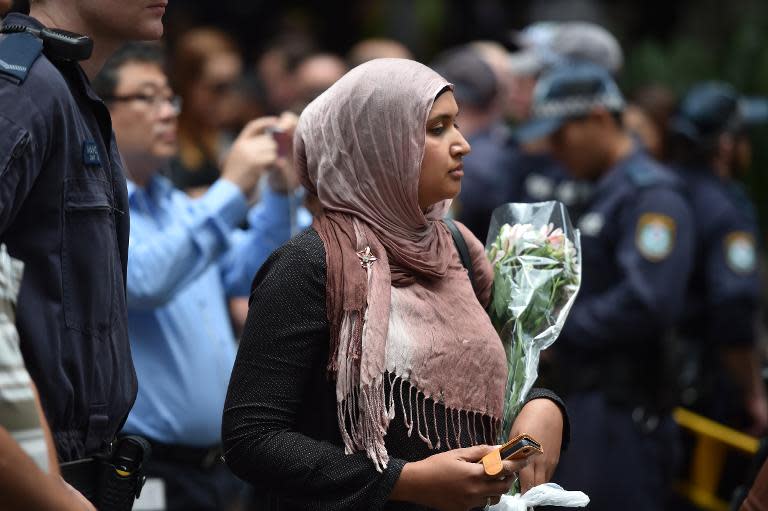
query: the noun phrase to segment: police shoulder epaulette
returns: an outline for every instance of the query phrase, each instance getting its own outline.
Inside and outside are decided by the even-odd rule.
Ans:
[[[639,187],[645,187],[652,186],[669,181],[669,176],[663,170],[653,163],[645,163],[637,162],[625,167],[626,172],[633,184]]]
[[[32,66],[42,52],[43,48],[43,44],[41,40],[33,34],[24,32],[0,34],[0,76],[20,85],[26,78]]]

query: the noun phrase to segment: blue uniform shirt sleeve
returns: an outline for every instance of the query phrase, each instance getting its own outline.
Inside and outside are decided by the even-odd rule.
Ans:
[[[708,323],[706,331],[711,333],[718,344],[743,346],[753,344],[756,340],[755,323],[758,312],[760,295],[760,282],[758,272],[758,261],[756,236],[757,232],[756,226],[733,215],[729,215],[720,222],[705,248],[708,253],[700,255],[706,258],[705,267],[706,286],[709,291],[707,309],[718,313],[707,316]]]
[[[692,267],[694,248],[694,230],[692,214],[690,208],[680,195],[672,190],[653,188],[641,191],[636,203],[619,220],[621,224],[620,235],[616,242],[615,256],[623,273],[622,277],[615,285],[602,293],[577,299],[563,330],[563,336],[570,345],[598,349],[617,342],[643,342],[671,327],[681,314],[689,275]],[[674,225],[673,242],[667,254],[657,260],[650,260],[638,246],[638,232],[644,215],[656,215],[672,221]]]
[[[196,278],[221,256],[230,246],[231,232],[246,215],[247,203],[239,188],[231,182],[219,179],[202,198],[192,200],[178,190],[173,191],[171,197],[158,205],[163,221],[162,231],[142,229],[140,221],[132,222],[129,246],[127,289],[128,308],[147,309],[156,308],[166,303],[187,283]]]
[[[288,240],[291,235],[291,197],[271,190],[268,185],[263,188],[261,199],[248,213],[248,230],[235,230],[231,237],[231,248],[221,259],[220,263],[223,280],[228,296],[249,296],[253,277],[272,252]]]

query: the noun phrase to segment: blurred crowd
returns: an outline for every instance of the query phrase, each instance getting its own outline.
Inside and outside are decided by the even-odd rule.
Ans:
[[[156,460],[147,474],[167,481],[162,504],[174,510],[173,498],[247,506],[247,492],[221,461],[220,434],[222,409],[239,336],[247,318],[250,282],[270,253],[311,224],[314,205],[306,196],[293,167],[293,133],[303,109],[351,68],[375,58],[415,58],[405,45],[390,39],[363,39],[342,56],[326,51],[308,36],[277,37],[251,62],[232,36],[216,27],[198,27],[167,43],[131,43],[114,54],[91,84],[108,107],[126,172],[131,223],[127,276],[128,332],[139,384],[138,397],[123,430],[150,439]],[[572,223],[586,236],[595,235],[614,221],[593,211],[593,202],[605,185],[602,171],[613,145],[610,125],[626,133],[632,147],[675,175],[690,212],[690,222],[634,224],[617,222],[612,239],[621,239],[620,229],[630,229],[640,251],[652,258],[667,258],[668,235],[682,243],[689,231],[693,256],[671,313],[664,353],[653,353],[658,369],[646,376],[665,381],[661,401],[681,405],[725,425],[757,437],[768,435],[768,402],[765,385],[767,354],[762,318],[764,245],[755,209],[740,181],[751,168],[752,127],[768,123],[768,100],[745,96],[725,82],[694,83],[682,98],[650,76],[647,85],[632,91],[613,92],[624,62],[621,45],[606,29],[588,22],[537,23],[514,32],[508,42],[476,41],[440,52],[426,63],[453,84],[460,113],[457,123],[473,149],[465,158],[462,190],[449,213],[485,242],[493,210],[504,203],[558,200],[567,206]],[[593,104],[604,116],[549,114],[547,108],[569,108],[585,95],[599,92],[603,101]],[[584,90],[592,81],[572,80],[567,73],[580,74],[580,66],[595,66],[593,86],[606,89]],[[634,418],[651,432],[661,427],[653,423],[656,402]],[[558,360],[544,358],[541,376],[557,383]],[[159,509],[151,485],[135,509]],[[549,118],[583,123],[566,133]],[[673,276],[666,282],[647,282],[640,285],[674,287]],[[585,273],[585,278],[611,279],[609,267],[604,275]],[[617,201],[633,201],[633,194],[624,194]]]

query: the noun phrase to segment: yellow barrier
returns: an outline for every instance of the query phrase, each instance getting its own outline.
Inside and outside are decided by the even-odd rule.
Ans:
[[[759,442],[757,438],[745,434],[683,408],[676,408],[674,412],[674,417],[677,423],[683,428],[690,431],[696,437],[691,463],[690,479],[679,484],[678,489],[692,502],[703,509],[714,511],[729,511],[728,503],[718,498],[716,494],[726,455],[728,449],[734,449],[753,456],[758,450]]]

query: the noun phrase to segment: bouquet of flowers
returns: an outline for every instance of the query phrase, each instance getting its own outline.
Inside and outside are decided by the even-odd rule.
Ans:
[[[509,369],[505,395],[506,399],[499,442],[504,444],[510,433],[512,424],[537,377],[540,352],[550,346],[557,338],[578,292],[581,280],[580,243],[579,232],[572,227],[566,208],[557,201],[529,204],[507,203],[493,212],[486,248],[487,254],[494,268],[494,287],[489,313],[504,345]]]

